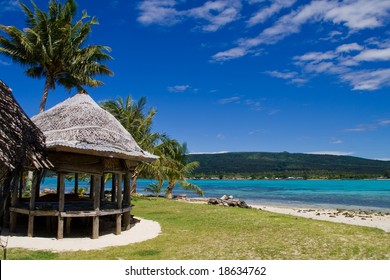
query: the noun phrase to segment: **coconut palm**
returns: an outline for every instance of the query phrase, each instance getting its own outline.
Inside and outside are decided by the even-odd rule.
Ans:
[[[101,103],[100,106],[109,112],[114,115],[115,118],[119,120],[123,127],[132,135],[135,140],[143,149],[148,150],[148,148],[151,148],[153,137],[145,137],[148,135],[152,136],[151,130],[153,119],[156,113],[156,109],[152,108],[145,114],[145,108],[147,100],[144,96],[140,98],[137,102],[130,96],[127,96],[125,100],[119,96],[116,100],[112,100],[106,101]]]
[[[107,52],[111,49],[105,46],[93,45],[84,47],[92,26],[99,23],[94,17],[90,18],[85,11],[77,22],[73,22],[77,9],[75,0],[69,0],[63,5],[54,0],[50,0],[47,13],[41,10],[32,2],[34,9],[32,10],[22,3],[20,5],[26,17],[27,27],[21,30],[14,26],[8,26],[0,25],[0,30],[7,34],[8,38],[0,35],[0,52],[26,68],[26,75],[33,78],[45,78],[45,84],[40,104],[40,112],[44,111],[48,94],[50,89],[54,90],[57,84],[63,86],[69,90],[75,87],[79,90],[84,86],[96,87],[104,83],[92,77],[99,75],[112,75],[112,71],[105,65],[100,63],[111,59]]]
[[[168,186],[166,192],[166,198],[171,199],[173,190],[178,183],[180,187],[195,192],[199,195],[203,196],[203,191],[199,186],[190,183],[186,181],[186,177],[189,176],[194,169],[199,166],[199,162],[187,162],[186,156],[188,152],[186,143],[181,144],[175,140],[170,140],[168,144],[164,153],[165,155],[165,165],[164,167],[166,179],[168,180]]]
[[[115,116],[129,133],[130,133],[141,148],[155,154],[158,144],[163,136],[158,133],[154,133],[151,131],[153,119],[156,113],[156,109],[151,108],[145,115],[146,97],[141,97],[137,102],[129,95],[125,100],[120,97],[118,99],[106,101],[101,103],[100,106]],[[131,191],[132,194],[136,193],[136,184],[139,177],[149,165],[140,162],[135,169],[132,176]]]

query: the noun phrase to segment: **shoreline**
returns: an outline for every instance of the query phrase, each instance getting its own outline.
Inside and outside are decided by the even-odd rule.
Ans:
[[[341,223],[360,226],[374,227],[385,231],[386,232],[390,232],[390,213],[386,213],[378,211],[366,210],[360,210],[362,209],[355,210],[345,209],[323,208],[298,207],[292,206],[279,206],[263,204],[259,204],[247,203],[251,208],[275,213],[283,214],[311,219]],[[208,204],[208,198],[187,198],[185,199],[177,199],[177,201],[182,201],[192,203],[201,203]]]
[[[249,204],[252,208],[281,214],[285,214],[300,217],[318,220],[334,222],[360,226],[364,226],[378,228],[383,230],[386,232],[390,232],[390,213],[385,213],[373,211],[356,210],[338,209],[316,209],[308,208],[276,206],[265,205]]]

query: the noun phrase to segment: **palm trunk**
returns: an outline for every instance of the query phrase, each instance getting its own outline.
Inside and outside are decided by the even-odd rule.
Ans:
[[[48,96],[48,93],[51,86],[50,80],[51,79],[47,78],[46,79],[45,85],[41,100],[40,104],[39,113],[42,113],[45,109]]]
[[[136,189],[136,185],[139,174],[135,171],[133,177],[132,175],[132,179],[130,191],[130,195],[132,195],[136,194],[137,190]]]
[[[172,193],[175,186],[175,181],[169,181],[168,183],[168,187],[166,191],[166,198],[168,199],[172,199]]]

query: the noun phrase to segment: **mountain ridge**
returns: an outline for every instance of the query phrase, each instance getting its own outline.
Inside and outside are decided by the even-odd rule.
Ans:
[[[354,179],[377,178],[390,178],[390,161],[386,161],[373,159],[368,159],[346,155],[311,154],[301,153],[277,152],[226,152],[222,153],[188,154],[188,161],[198,161],[201,165],[191,174],[197,178],[203,177],[207,178],[211,177],[228,178],[240,177],[256,179],[273,178],[282,178],[295,177],[309,179]]]

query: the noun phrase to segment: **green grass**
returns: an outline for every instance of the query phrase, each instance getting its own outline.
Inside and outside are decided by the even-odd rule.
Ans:
[[[375,228],[362,227],[301,218],[252,209],[226,208],[211,205],[193,204],[154,198],[146,199],[136,198],[133,202],[136,206],[134,210],[134,215],[159,222],[162,228],[162,232],[158,237],[144,242],[117,247],[112,247],[100,250],[56,253],[44,251],[33,251],[18,249],[8,249],[8,259],[107,259],[111,260],[122,259],[216,259],[312,259],[390,259],[390,234]]]

